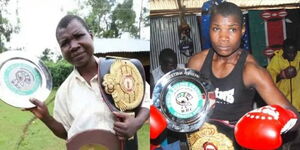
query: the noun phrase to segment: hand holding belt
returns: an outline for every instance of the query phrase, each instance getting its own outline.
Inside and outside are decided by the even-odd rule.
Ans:
[[[99,73],[100,91],[103,98],[105,102],[111,111],[122,111],[133,110],[140,105],[144,95],[144,82],[145,76],[143,68],[141,64],[138,60],[134,59],[116,58],[100,58],[99,67]],[[116,135],[110,132],[105,130],[96,129],[82,132],[76,135],[68,140],[66,145],[68,150],[81,149],[79,150],[94,149],[104,149],[115,150],[124,149],[124,141],[119,141]],[[103,83],[104,88],[105,89],[101,88]]]
[[[132,115],[135,115],[133,111],[136,111],[140,106],[144,96],[145,86],[145,75],[143,66],[138,59],[130,59],[118,57],[107,57],[105,58],[100,58],[99,67],[99,74],[100,90],[102,95],[105,102],[108,106],[111,111],[119,111],[126,112]],[[132,136],[129,140],[133,139]]]
[[[140,106],[144,96],[145,86],[145,75],[143,67],[139,60],[135,59],[130,59],[118,57],[108,57],[104,58],[100,58],[99,67],[99,75],[100,89],[104,99],[105,100],[112,111],[116,111],[116,110],[124,112],[129,111],[133,111]]]

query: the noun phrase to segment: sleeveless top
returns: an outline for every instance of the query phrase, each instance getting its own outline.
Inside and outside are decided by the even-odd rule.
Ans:
[[[216,99],[217,97],[215,107],[210,118],[215,119],[226,120],[235,122],[246,113],[253,109],[253,100],[255,92],[254,88],[249,88],[245,87],[243,80],[243,74],[244,64],[246,60],[248,54],[249,53],[243,50],[240,56],[238,61],[231,72],[226,77],[222,78],[218,78],[213,74],[212,69],[212,62],[214,53],[214,49],[210,49],[206,58],[200,71],[203,74],[212,82],[215,87]]]

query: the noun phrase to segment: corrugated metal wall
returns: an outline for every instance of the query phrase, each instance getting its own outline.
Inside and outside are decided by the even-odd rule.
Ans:
[[[180,23],[179,17],[177,16],[173,16],[171,17],[163,17],[151,18],[150,21],[150,29],[151,33],[150,34],[150,56],[151,70],[159,66],[158,56],[160,51],[165,48],[170,48],[174,50],[177,54],[178,62],[179,63],[185,64],[189,58],[180,53],[178,45],[179,45],[178,27]],[[185,18],[186,22],[190,25],[191,29],[191,34],[190,34],[193,41],[195,53],[201,51],[200,35],[198,23],[196,14],[192,16],[185,16]]]

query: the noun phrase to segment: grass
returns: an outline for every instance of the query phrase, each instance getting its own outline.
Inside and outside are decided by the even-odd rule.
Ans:
[[[147,124],[144,124],[142,128],[138,131],[138,140],[139,150],[149,150],[150,148],[150,136],[149,131],[150,131],[148,122]]]
[[[34,116],[31,112],[22,111],[18,108],[13,107],[7,104],[0,100],[0,150],[62,150],[66,149],[65,146],[65,141],[58,138],[38,119],[35,119],[28,127],[28,129],[24,134],[24,130],[28,124]],[[139,150],[148,150],[150,146],[149,135],[149,124],[145,124],[138,132],[139,144]],[[54,97],[56,90],[51,92],[51,93],[46,103],[51,101]],[[53,105],[53,101],[47,107],[52,115]]]
[[[29,122],[35,117],[32,113],[28,111],[23,111],[19,108],[12,107],[1,101],[0,102],[0,149],[7,150],[42,150],[40,149],[47,150],[61,150],[65,149],[65,144],[64,140],[62,140],[54,136],[52,133],[40,120],[36,119],[30,125]],[[50,94],[49,98],[46,102],[50,101],[54,96],[56,91],[54,91]],[[51,114],[53,107],[53,101],[48,107]],[[28,130],[24,130],[28,125]]]

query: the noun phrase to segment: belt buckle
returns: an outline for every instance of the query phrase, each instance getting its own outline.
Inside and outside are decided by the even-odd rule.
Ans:
[[[104,75],[102,84],[106,93],[111,95],[113,99],[114,103],[117,108],[123,112],[128,110],[132,110],[139,106],[139,105],[142,101],[144,94],[144,82],[142,77],[139,71],[135,65],[131,62],[128,60],[117,58],[110,68],[110,73]]]
[[[212,124],[206,123],[204,123],[204,124],[198,131],[191,133],[186,134],[189,147],[193,150],[206,149],[210,148],[226,150],[234,150],[233,142],[224,134],[219,132],[218,131],[216,126]]]

